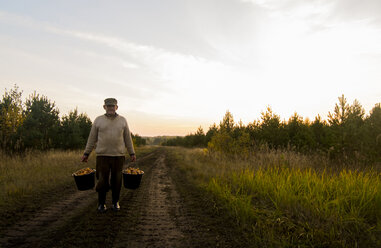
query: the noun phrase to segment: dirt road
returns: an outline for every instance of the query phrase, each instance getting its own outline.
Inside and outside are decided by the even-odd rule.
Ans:
[[[110,208],[105,214],[97,213],[97,196],[95,191],[76,191],[74,183],[72,189],[62,192],[62,196],[59,201],[52,202],[51,206],[31,215],[24,220],[16,223],[5,231],[4,237],[0,237],[0,247],[136,247],[233,247],[227,241],[222,238],[215,229],[213,222],[204,221],[210,217],[199,207],[183,197],[177,189],[176,185],[181,182],[176,183],[166,162],[166,153],[159,149],[139,159],[137,165],[146,172],[140,186],[137,190],[122,189],[120,202],[121,212],[113,212]],[[111,207],[110,192],[107,197],[107,206]],[[57,194],[61,194],[58,189]]]

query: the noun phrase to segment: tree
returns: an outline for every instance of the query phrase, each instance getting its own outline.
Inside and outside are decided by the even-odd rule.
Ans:
[[[312,147],[315,149],[320,150],[326,152],[328,152],[330,147],[332,146],[332,135],[329,128],[330,128],[327,122],[326,121],[321,119],[320,115],[318,115],[313,122],[310,127],[312,133],[314,145]]]
[[[261,112],[261,122],[259,126],[259,130],[260,138],[262,142],[266,143],[272,148],[279,148],[283,146],[283,147],[287,145],[287,139],[285,131],[284,133],[284,128],[283,123],[281,123],[279,115],[277,115],[272,111],[271,107],[267,107],[266,112]]]
[[[369,160],[373,161],[377,161],[380,162],[381,160],[381,103],[377,103],[372,109],[369,116],[365,119],[364,128],[363,126],[364,132],[364,146],[369,157]]]
[[[347,118],[348,119],[350,108],[349,104],[348,104],[346,99],[343,94],[342,96],[338,98],[339,101],[338,105],[336,102],[335,107],[333,113],[329,112],[328,116],[328,120],[331,125],[335,125],[337,126],[346,122]]]
[[[24,112],[25,118],[23,124],[20,128],[21,141],[25,148],[31,148],[45,150],[51,148],[58,147],[59,143],[59,139],[58,134],[60,122],[59,117],[59,111],[56,107],[54,102],[52,102],[45,96],[41,96],[35,92],[31,95],[30,95],[25,104],[26,108]]]
[[[213,151],[221,152],[227,154],[232,154],[234,151],[234,147],[233,149],[234,143],[233,132],[235,124],[234,119],[230,111],[228,110],[227,110],[224,116],[217,129],[213,134],[210,141],[208,143],[208,148]]]
[[[212,151],[215,151],[227,154],[231,154],[234,153],[234,143],[233,145],[234,140],[229,134],[229,133],[224,130],[219,132],[218,132],[213,136],[211,140],[208,144],[208,148]]]
[[[335,108],[333,113],[329,112],[328,119],[329,123],[331,124],[331,128],[333,136],[333,151],[332,155],[338,156],[342,159],[346,160],[357,156],[362,149],[362,127],[364,123],[364,116],[365,112],[360,103],[355,99],[352,105],[348,104],[346,99],[343,94],[339,99],[339,104],[335,103]]]
[[[139,146],[137,147],[142,146],[146,145],[146,139],[143,138],[137,134],[135,134],[135,135],[131,133],[131,135],[134,145]]]
[[[210,142],[212,138],[217,132],[218,130],[218,128],[215,122],[213,125],[209,127],[209,129],[206,134],[205,140],[204,143],[205,141],[204,145],[207,146],[208,142]]]
[[[14,88],[8,92],[5,88],[5,92],[0,103],[0,146],[2,150],[12,151],[20,149],[20,140],[17,132],[23,123],[25,118],[23,111],[23,106],[21,98],[22,94],[22,90],[20,93],[18,85],[14,85]]]
[[[294,114],[289,120],[285,128],[287,131],[289,142],[290,145],[300,151],[309,151],[313,144],[313,138],[309,124],[306,120],[306,122],[303,121],[303,117],[299,116],[296,112]]]
[[[193,142],[192,146],[200,147],[204,147],[205,145],[205,141],[206,137],[203,129],[200,125],[199,127],[194,135]]]
[[[328,121],[330,124],[333,136],[333,149],[331,154],[332,156],[336,156],[338,155],[343,156],[345,148],[345,140],[346,136],[344,126],[345,123],[348,118],[349,114],[349,110],[350,108],[344,95],[342,95],[342,96],[338,98],[339,102],[335,104],[335,107],[333,113],[329,112],[328,117]]]
[[[344,126],[345,132],[346,138],[345,136],[345,141],[346,149],[351,155],[358,156],[361,151],[362,153],[363,146],[364,136],[363,138],[364,133],[363,130],[365,111],[359,101],[355,99],[353,103],[349,108],[348,117]]]
[[[88,136],[90,132],[92,123],[88,116],[84,113],[78,114],[77,108],[74,110],[69,112],[69,114],[62,117],[61,124],[59,130],[59,147],[65,149],[76,149],[83,148],[86,144]]]
[[[224,117],[223,116],[223,120],[221,121],[219,126],[221,131],[225,131],[229,133],[230,132],[233,130],[234,126],[234,120],[232,115],[230,111],[228,110],[227,110]]]

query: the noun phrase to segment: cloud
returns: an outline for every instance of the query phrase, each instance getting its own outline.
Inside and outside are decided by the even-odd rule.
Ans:
[[[203,107],[204,103],[202,99],[206,100],[210,98],[210,92],[218,88],[223,92],[232,92],[225,87],[231,87],[230,83],[237,80],[240,85],[240,80],[244,77],[238,73],[233,72],[233,68],[218,61],[213,61],[200,57],[167,51],[163,49],[151,46],[137,44],[118,37],[90,33],[73,30],[62,29],[54,27],[49,27],[48,30],[57,34],[70,36],[104,45],[123,53],[142,64],[148,70],[156,75],[160,83],[160,87],[165,89],[160,92],[156,92],[159,97],[154,101],[147,101],[144,105],[145,108],[149,109],[153,112],[160,112],[164,114],[169,114],[189,116],[194,114],[195,109],[199,109]],[[174,105],[173,102],[181,102],[184,104],[189,104],[187,108],[182,105]],[[217,104],[225,103],[222,99],[215,103]],[[201,101],[194,102],[195,95]]]
[[[247,3],[251,3],[257,6],[272,12],[272,15],[280,15],[297,18],[302,18],[314,22],[329,23],[367,20],[375,24],[380,25],[381,23],[381,18],[379,14],[381,11],[381,1],[377,0],[366,0],[362,1],[354,0],[332,0],[328,1],[324,0],[284,0],[280,1],[276,0],[241,0],[241,2]]]
[[[11,14],[6,12],[0,11],[0,20],[4,21],[12,25],[17,25],[29,28],[39,29],[42,30],[59,35],[68,36],[87,41],[103,45],[123,53],[140,62],[146,66],[150,66],[152,70],[167,76],[169,72],[169,65],[179,65],[188,66],[199,63],[204,64],[220,63],[215,61],[211,61],[204,58],[168,51],[164,49],[147,45],[143,45],[128,41],[125,39],[120,37],[87,32],[57,27],[45,22],[40,22],[28,17]],[[120,59],[119,60],[122,66],[128,68],[137,68],[141,66],[134,63]],[[104,56],[108,60],[112,59],[114,60],[117,58],[113,58]],[[96,53],[92,53],[93,56]]]
[[[210,60],[202,57],[170,51],[157,47],[135,43],[128,40],[126,38],[59,27],[43,22],[37,21],[31,18],[1,12],[0,19],[12,25],[18,25],[23,27],[41,30],[52,34],[74,38],[80,41],[89,42],[110,50],[100,54],[98,50],[91,51],[87,47],[83,52],[90,56],[98,56],[105,60],[117,61],[123,68],[136,70],[133,75],[138,76],[145,81],[134,82],[133,85],[128,85],[120,78],[110,75],[107,81],[121,86],[124,85],[128,88],[128,92],[134,92],[134,87],[137,94],[135,98],[141,96],[146,98],[145,102],[139,105],[147,112],[153,112],[171,115],[180,115],[189,116],[194,115],[196,109],[203,109],[204,102],[210,99],[209,91],[215,91],[217,88],[223,92],[229,92],[230,83],[235,80],[239,80],[243,76],[238,73],[233,72],[233,68],[219,61]],[[227,102],[222,99],[214,101],[216,105]],[[173,104],[179,101],[187,105],[186,109],[182,104]],[[199,101],[193,101],[196,96]],[[113,52],[117,56],[110,56]],[[211,113],[203,113],[207,116]]]
[[[268,10],[275,11],[283,13],[284,15],[288,15],[298,17],[303,17],[313,15],[319,15],[324,14],[328,12],[333,9],[334,1],[314,0],[305,1],[303,0],[281,0],[283,1],[275,0],[240,0],[243,2],[247,2]]]

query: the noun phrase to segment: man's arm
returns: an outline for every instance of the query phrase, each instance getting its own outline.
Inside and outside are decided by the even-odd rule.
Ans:
[[[126,126],[125,126],[123,134],[124,138],[125,145],[131,158],[132,163],[133,162],[136,161],[136,157],[133,145],[133,143],[131,135],[127,121],[126,122]]]
[[[87,142],[86,147],[84,153],[82,157],[82,162],[87,162],[88,158],[94,147],[97,141],[98,135],[98,130],[95,124],[95,120],[94,122],[91,129]]]

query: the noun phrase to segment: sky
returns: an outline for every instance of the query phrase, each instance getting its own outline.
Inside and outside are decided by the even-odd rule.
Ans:
[[[184,135],[195,132],[200,125],[206,132],[213,123],[219,123],[228,109],[233,114],[235,121],[241,120],[245,124],[258,120],[268,105],[285,121],[296,112],[303,117],[313,120],[318,114],[325,119],[343,93],[350,104],[356,99],[361,103],[367,114],[381,98],[381,1],[377,0],[205,0],[146,0],[132,1],[58,0],[0,1],[0,86],[2,93],[16,85],[22,90],[24,99],[35,91],[54,101],[62,116],[74,109],[87,113],[91,120],[104,113],[103,100],[111,96],[118,100],[118,113],[126,117],[131,131],[143,136],[170,135]]]

